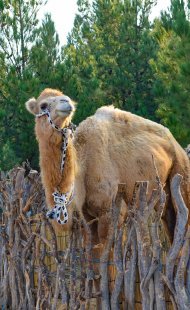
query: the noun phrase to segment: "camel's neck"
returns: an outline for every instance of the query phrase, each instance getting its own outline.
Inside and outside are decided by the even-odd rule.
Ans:
[[[63,173],[61,173],[61,167],[62,149],[61,151],[62,142],[60,138],[60,143],[55,143],[48,141],[39,141],[40,159],[40,163],[42,179],[42,182],[45,190],[47,203],[49,206],[53,206],[54,204],[52,193],[56,191],[63,193],[69,192],[74,181],[75,173],[76,169],[75,152],[71,138],[69,138],[68,147],[67,147],[65,163]]]

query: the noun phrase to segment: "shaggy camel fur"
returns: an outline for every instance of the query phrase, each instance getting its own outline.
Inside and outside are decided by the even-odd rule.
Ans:
[[[61,151],[62,137],[60,133],[53,129],[47,121],[47,117],[43,116],[44,117],[37,118],[36,121],[35,131],[38,143],[39,143],[40,159],[41,176],[46,198],[47,205],[50,209],[55,205],[52,194],[57,189],[64,193],[68,192],[70,188],[70,184],[74,183],[74,179],[76,174],[76,166],[75,149],[70,140],[69,144],[68,144],[66,161],[64,171],[62,176],[61,174],[60,167],[61,155]],[[72,109],[67,112],[63,117],[58,115],[60,112],[56,110],[56,103],[52,103],[51,99],[56,96],[62,96],[63,94],[56,90],[49,89],[45,89],[37,99],[33,98],[26,102],[26,108],[32,113],[36,115],[42,111],[48,106],[48,109],[51,105],[51,117],[54,122],[58,127],[63,128],[69,125],[74,111],[74,104],[70,101]],[[63,226],[63,229],[68,229],[68,224]],[[71,223],[71,215],[70,217],[69,226]]]
[[[69,224],[61,225],[54,221],[61,229],[68,230],[72,223],[72,215],[74,204],[84,218],[88,221],[98,218],[98,221],[94,221],[90,226],[92,233],[92,241],[94,245],[105,242],[108,234],[109,224],[108,212],[117,193],[119,183],[126,183],[125,203],[121,206],[124,211],[123,217],[127,215],[127,205],[131,200],[135,182],[149,180],[149,195],[156,186],[156,174],[152,158],[154,156],[155,163],[162,183],[167,191],[167,201],[163,220],[171,240],[173,236],[176,218],[174,207],[171,200],[170,189],[171,178],[178,172],[183,176],[183,181],[181,191],[187,207],[190,208],[190,165],[188,156],[171,134],[168,129],[154,122],[110,106],[100,108],[93,116],[88,118],[79,125],[75,133],[73,141],[69,138],[64,170],[62,175],[60,170],[62,138],[61,134],[51,127],[46,116],[37,117],[35,127],[36,136],[39,143],[41,175],[46,197],[47,204],[50,209],[54,207],[53,192],[58,191],[62,193],[68,192],[74,182],[75,203],[68,208],[69,216]],[[45,89],[37,99],[33,98],[26,103],[26,109],[35,115],[48,108],[53,123],[61,128],[68,127],[74,112],[74,103],[60,92],[52,89]],[[94,247],[93,255],[96,259],[100,257],[101,248]],[[101,309],[101,300],[97,299],[97,309]],[[99,280],[94,281],[97,291],[99,291]],[[98,265],[94,264],[94,270],[98,273]]]
[[[60,174],[61,144],[62,139],[60,133],[54,130],[48,122],[46,115],[36,119],[35,131],[39,144],[41,173],[46,195],[47,204],[51,209],[54,205],[52,194],[57,187],[63,193],[68,191],[74,181],[75,203],[76,207],[88,221],[98,217],[100,219],[92,225],[94,243],[104,242],[108,233],[107,215],[113,199],[116,195],[119,183],[126,183],[127,190],[124,203],[128,204],[131,200],[135,182],[149,180],[149,194],[156,186],[156,174],[152,159],[153,154],[161,181],[169,194],[164,217],[168,230],[172,237],[175,224],[175,212],[170,197],[170,181],[175,174],[179,173],[183,176],[182,193],[188,209],[190,205],[190,165],[187,155],[174,138],[168,129],[159,124],[127,112],[122,111],[111,106],[98,109],[94,116],[89,117],[79,125],[75,133],[74,140],[69,139],[67,154],[63,176]],[[45,108],[49,109],[51,117],[55,124],[62,128],[70,123],[74,110],[74,104],[70,99],[68,104],[60,106],[55,99],[64,94],[54,89],[45,89],[37,99],[30,99],[26,104],[27,109],[35,115],[39,113]],[[68,229],[72,218],[72,206],[69,206],[69,224],[63,225],[61,229]]]

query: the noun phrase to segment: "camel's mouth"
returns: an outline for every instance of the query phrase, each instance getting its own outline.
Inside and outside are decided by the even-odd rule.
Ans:
[[[56,109],[56,114],[60,116],[65,117],[71,114],[73,111],[72,107],[71,107],[67,109]]]
[[[55,110],[56,114],[60,116],[65,117],[71,114],[74,110],[73,106],[68,102],[59,102]]]

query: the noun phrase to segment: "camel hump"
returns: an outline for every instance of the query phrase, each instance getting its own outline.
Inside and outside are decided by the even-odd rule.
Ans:
[[[104,106],[98,109],[95,114],[94,117],[97,122],[97,120],[104,121],[113,121],[117,123],[119,123],[126,124],[128,129],[135,130],[143,132],[147,131],[157,133],[158,135],[171,137],[171,133],[170,133],[169,129],[160,124],[127,111],[124,111],[114,107],[113,105],[109,106]]]
[[[101,120],[99,121],[105,120],[118,122],[128,124],[129,126],[129,123],[135,125],[133,126],[137,126],[137,125],[141,127],[141,129],[144,129],[144,127],[153,127],[158,129],[167,130],[165,127],[148,119],[146,119],[140,116],[127,111],[121,110],[117,108],[116,108],[112,105],[110,106],[104,106],[99,108],[96,112],[94,116],[96,120]]]
[[[126,111],[121,110],[112,106],[104,106],[99,108],[94,115],[81,122],[76,131],[74,144],[81,146],[89,143],[92,138],[96,141],[102,141],[104,138],[104,143],[109,139],[110,135],[117,137],[121,137],[126,140],[131,139],[137,139],[152,140],[152,142],[156,139],[161,139],[166,142],[170,144],[175,144],[176,142],[172,135],[168,129],[162,125],[152,121]],[[112,129],[112,133],[110,133],[110,125]]]
[[[112,105],[110,106],[104,106],[100,108],[96,111],[95,115],[94,115],[97,120],[111,120],[124,122],[128,122],[128,120],[134,115],[129,112],[123,111],[117,108],[116,108]]]
[[[113,115],[115,111],[115,109],[113,105],[109,106],[103,106],[99,108],[96,112],[94,116],[98,119],[102,120],[105,119],[105,120],[108,119],[112,119],[113,117]]]

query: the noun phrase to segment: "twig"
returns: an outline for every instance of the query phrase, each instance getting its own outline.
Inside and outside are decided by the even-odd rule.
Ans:
[[[127,238],[125,246],[123,261],[124,271],[124,284],[125,304],[125,308],[129,310],[133,310],[135,307],[135,284],[136,280],[137,264],[137,246],[136,233],[134,225],[133,225],[128,229],[127,234]]]
[[[176,224],[173,243],[168,253],[166,260],[166,279],[164,276],[164,279],[170,290],[173,294],[175,299],[174,278],[174,268],[175,262],[181,248],[183,241],[185,233],[185,229],[188,217],[188,210],[181,195],[180,186],[182,180],[182,176],[178,174],[176,174],[172,180],[171,187],[171,191],[173,203],[175,204],[177,212],[176,219]]]
[[[115,281],[115,283],[111,298],[111,309],[115,310],[120,309],[119,304],[119,295],[121,291],[123,283],[124,274],[123,267],[122,248],[122,241],[123,233],[123,229],[121,228],[118,232],[118,234],[115,241],[114,250],[114,261],[117,271],[117,275]]]
[[[190,255],[190,228],[189,226],[185,237],[185,238],[180,259],[178,265],[174,283],[175,287],[176,295],[175,300],[176,298],[177,304],[179,309],[189,310],[190,308],[190,299],[186,291],[185,284],[185,275],[189,257]]]
[[[110,219],[109,223],[108,238],[105,245],[103,252],[100,259],[100,265],[101,283],[100,288],[101,286],[102,298],[102,310],[110,310],[109,290],[108,285],[108,263],[109,255],[114,239],[115,227],[117,227],[117,224],[120,210],[119,203],[118,201],[117,203],[117,207],[115,201],[112,201],[112,210],[110,210]]]

